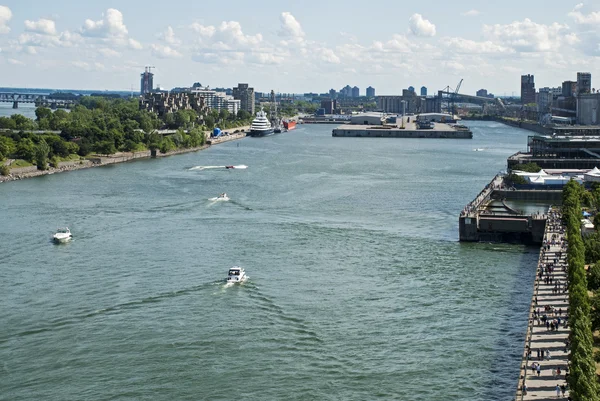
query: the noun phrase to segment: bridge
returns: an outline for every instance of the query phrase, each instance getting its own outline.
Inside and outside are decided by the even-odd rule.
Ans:
[[[17,109],[19,103],[34,103],[36,106],[49,107],[53,109],[58,108],[68,108],[76,102],[74,100],[54,99],[48,94],[12,93],[0,92],[0,103],[13,103],[13,109]]]

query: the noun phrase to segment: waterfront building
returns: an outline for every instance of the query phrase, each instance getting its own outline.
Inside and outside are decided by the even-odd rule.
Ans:
[[[248,112],[253,115],[255,114],[255,97],[254,88],[250,88],[247,83],[239,83],[237,87],[233,88],[233,95],[234,99],[240,101],[240,109],[244,110]]]
[[[488,91],[485,89],[481,89],[476,92],[476,96],[481,97],[488,97]]]
[[[400,114],[404,112],[409,113],[418,113],[423,111],[423,108],[427,101],[411,92],[407,90],[404,90],[405,95],[401,96],[377,96],[377,109],[382,112]],[[402,102],[406,102],[406,106],[404,108]]]
[[[426,97],[428,93],[428,91],[427,87],[423,86],[422,86],[420,90],[420,94],[421,96]]]
[[[596,125],[600,124],[600,93],[589,93],[585,94],[581,94],[577,96],[576,103],[577,103],[576,110],[576,120],[578,124],[583,125]]]
[[[207,108],[203,97],[197,94],[181,92],[183,93],[152,92],[154,93],[147,93],[141,96],[139,106],[141,110],[146,110],[162,116],[168,113],[173,113],[179,110],[194,110],[197,112],[202,114],[206,112]]]
[[[552,88],[546,87],[544,88],[540,88],[537,97],[538,112],[543,113],[551,113],[552,102],[554,97]]]
[[[591,89],[591,73],[587,72],[578,72],[577,75],[577,93],[578,95],[583,94],[588,94],[592,92]]]
[[[352,98],[353,96],[355,98],[360,97],[360,89],[356,86],[355,85],[352,89]]]
[[[577,84],[577,82],[573,81],[563,81],[561,90],[562,88],[561,95],[565,97],[569,97],[573,96],[576,92]]]
[[[336,100],[330,99],[325,99],[321,101],[321,109],[325,109],[325,114],[333,114],[337,107],[337,103]]]
[[[369,97],[375,97],[375,88],[374,88],[370,86],[366,89],[366,96]]]
[[[194,88],[191,90],[191,94],[198,95],[204,99],[204,103],[206,107],[210,109],[219,111],[224,110],[228,110],[230,114],[236,115],[241,108],[241,101],[233,98],[233,96],[229,96],[224,92],[219,92],[205,88],[199,87],[201,88]]]
[[[147,94],[152,92],[154,87],[153,84],[153,79],[154,75],[151,71],[151,67],[146,67],[144,72],[141,74],[140,89],[140,93],[143,95]]]
[[[536,99],[536,95],[534,79],[534,75],[529,74],[527,75],[521,75],[521,103],[524,105],[532,103],[535,103]]]

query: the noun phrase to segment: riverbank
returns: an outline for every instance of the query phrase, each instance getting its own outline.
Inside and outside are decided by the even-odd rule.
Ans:
[[[46,170],[37,170],[36,166],[11,169],[11,173],[7,176],[0,175],[0,183],[14,181],[46,175],[78,170],[87,168],[98,167],[119,163],[129,162],[140,159],[171,156],[186,153],[195,152],[209,148],[211,146],[230,141],[244,138],[246,135],[245,131],[240,133],[231,134],[217,138],[212,138],[209,144],[193,148],[177,149],[164,154],[157,151],[155,152],[148,150],[137,152],[119,152],[108,156],[94,155],[88,156],[85,160],[66,162],[61,162],[57,168],[50,167]],[[240,130],[244,130],[248,127],[241,127]]]

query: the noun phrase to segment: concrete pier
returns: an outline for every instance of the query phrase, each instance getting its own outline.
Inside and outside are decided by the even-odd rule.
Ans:
[[[566,246],[562,246],[564,228],[561,221],[560,213],[556,208],[549,212],[549,217],[544,234],[544,244],[549,244],[549,249],[541,248],[536,274],[533,297],[530,306],[528,324],[520,369],[518,385],[515,400],[546,400],[557,399],[556,386],[566,385],[565,375],[568,362],[568,354],[565,342],[568,338],[570,329],[567,325],[568,293],[565,289],[567,281]],[[556,323],[560,322],[554,330],[549,329],[543,322],[544,315],[549,321]],[[540,375],[532,370],[533,363],[540,364]],[[538,350],[542,353],[549,351],[551,356],[538,358]],[[560,399],[564,399],[570,395],[567,389],[564,398],[560,391]],[[553,266],[553,272],[547,272],[547,266]],[[560,291],[554,292],[555,285],[560,286]],[[551,276],[552,282],[546,282]],[[560,368],[560,374],[556,373]]]
[[[459,216],[459,240],[465,242],[501,242],[535,244],[542,244],[544,229],[546,222],[546,216],[541,214],[530,215],[515,211],[505,206],[503,211],[498,212],[488,207],[492,200],[495,193],[504,187],[502,175],[497,175],[472,202],[468,204]]]
[[[332,130],[332,137],[365,137],[388,138],[431,138],[468,139],[472,139],[473,134],[467,127],[451,125],[443,123],[434,123],[433,129],[418,129],[414,122],[406,122],[404,128],[394,125],[365,125],[345,124]]]

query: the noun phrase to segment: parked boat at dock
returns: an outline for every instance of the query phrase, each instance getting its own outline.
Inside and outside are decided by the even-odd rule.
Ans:
[[[250,128],[250,136],[256,137],[260,137],[270,135],[274,133],[274,129],[271,123],[267,117],[267,115],[264,110],[260,110],[257,114],[256,118],[254,119]]]
[[[296,121],[292,120],[284,120],[283,123],[283,127],[288,131],[292,130],[296,128]]]

